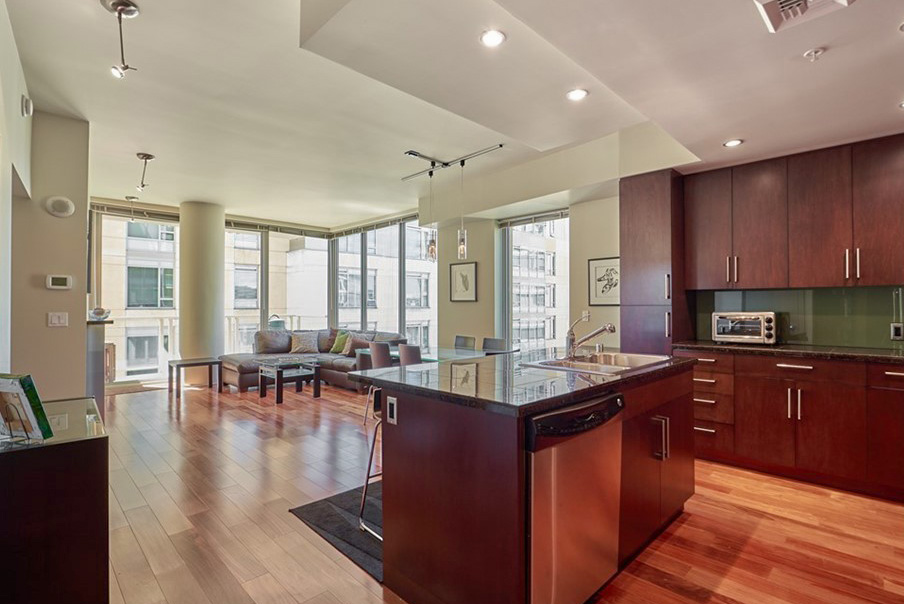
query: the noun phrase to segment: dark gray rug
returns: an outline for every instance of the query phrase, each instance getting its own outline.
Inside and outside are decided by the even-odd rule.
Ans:
[[[382,543],[371,535],[359,529],[357,519],[360,503],[362,488],[357,488],[308,504],[290,510],[290,512],[304,522],[342,553],[372,576],[380,583],[383,579],[383,556]],[[364,517],[370,527],[382,535],[382,481],[370,483]]]

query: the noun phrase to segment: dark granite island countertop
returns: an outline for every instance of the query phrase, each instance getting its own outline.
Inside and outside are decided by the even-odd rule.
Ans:
[[[670,358],[666,361],[608,376],[525,367],[522,363],[563,357],[565,352],[560,349],[547,349],[526,353],[500,354],[475,359],[353,372],[349,374],[351,380],[397,392],[419,395],[446,402],[518,417],[523,417],[555,409],[623,388],[636,386],[668,377],[688,368],[695,361],[683,358]],[[619,352],[608,348],[606,352]]]

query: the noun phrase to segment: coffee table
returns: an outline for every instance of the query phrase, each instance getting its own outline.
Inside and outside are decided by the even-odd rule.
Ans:
[[[264,399],[267,395],[267,388],[270,381],[275,382],[276,404],[281,404],[283,400],[283,389],[285,381],[295,381],[296,392],[302,392],[304,381],[309,381],[313,383],[313,398],[319,398],[321,393],[320,374],[320,364],[316,361],[301,361],[290,358],[277,358],[259,363],[259,396]]]

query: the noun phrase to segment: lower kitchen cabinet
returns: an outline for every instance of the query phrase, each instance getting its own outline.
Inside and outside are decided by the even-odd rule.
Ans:
[[[864,388],[831,382],[798,382],[794,385],[797,390],[799,404],[796,408],[796,467],[822,474],[858,480],[863,480],[866,475],[867,437],[866,393]]]
[[[623,423],[623,445],[619,558],[621,564],[625,563],[655,536],[664,523],[681,512],[685,501],[694,493],[694,469],[693,408],[689,397],[681,397]]]
[[[795,462],[795,426],[792,413],[792,382],[787,380],[745,376],[735,376],[735,420],[734,443],[736,455],[770,465],[793,467]]]
[[[904,390],[877,388],[869,388],[867,392],[867,423],[869,436],[868,457],[868,477],[870,481],[892,488],[904,490]]]
[[[697,457],[708,459],[720,459],[734,454],[735,447],[734,442],[734,426],[730,424],[695,419],[694,426],[695,450]]]

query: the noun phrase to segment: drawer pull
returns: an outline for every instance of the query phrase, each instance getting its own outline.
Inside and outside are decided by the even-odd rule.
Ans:
[[[813,366],[801,365],[792,364],[778,363],[775,367],[788,369],[809,370],[813,370],[814,368]]]
[[[886,376],[897,377],[904,377],[904,372],[900,372],[886,371],[885,374]]]
[[[714,405],[718,402],[714,400],[713,400],[697,398],[693,398],[694,402]]]
[[[699,358],[697,359],[699,362],[708,363],[716,363],[717,361],[716,359],[704,358]]]
[[[693,377],[693,381],[702,383],[715,384],[718,380],[714,379],[694,378]]]
[[[715,434],[717,430],[713,429],[695,426],[694,429],[696,431],[705,433],[710,434]]]

